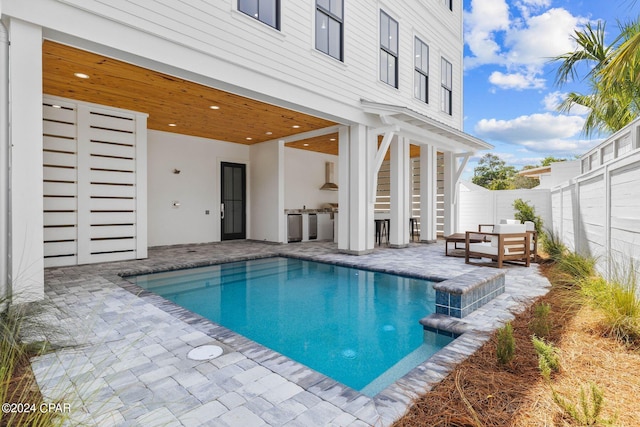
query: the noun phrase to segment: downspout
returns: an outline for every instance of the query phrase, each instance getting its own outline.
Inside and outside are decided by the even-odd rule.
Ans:
[[[0,19],[0,312],[3,312],[11,296],[9,280],[8,264],[9,248],[8,224],[9,224],[9,148],[9,90],[8,77],[9,49],[9,37],[7,29],[3,22]]]

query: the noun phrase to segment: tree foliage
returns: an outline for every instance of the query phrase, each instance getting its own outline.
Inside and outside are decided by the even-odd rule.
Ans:
[[[561,86],[569,81],[578,80],[584,70],[583,80],[587,81],[591,92],[587,94],[571,92],[560,106],[559,111],[567,112],[577,105],[588,108],[590,112],[586,118],[583,130],[587,136],[600,132],[609,133],[616,132],[628,124],[640,114],[640,20],[619,24],[620,35],[608,46],[605,42],[605,23],[599,22],[594,26],[588,23],[583,30],[576,30],[572,37],[576,45],[576,50],[553,58],[560,63],[556,75],[556,83]]]
[[[478,165],[474,170],[474,175],[472,179],[473,183],[492,190],[500,190],[512,188],[512,182],[513,178],[516,174],[516,169],[512,166],[507,166],[505,161],[496,155],[491,153],[487,153],[479,160]]]

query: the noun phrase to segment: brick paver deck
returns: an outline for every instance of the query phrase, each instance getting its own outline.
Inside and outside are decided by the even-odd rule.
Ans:
[[[32,366],[46,401],[62,401],[72,405],[71,421],[87,425],[160,426],[336,426],[387,426],[403,414],[414,396],[429,389],[449,372],[451,364],[463,360],[486,341],[488,333],[513,316],[511,312],[547,292],[550,283],[538,273],[538,267],[507,267],[506,292],[464,319],[474,324],[475,330],[466,333],[373,398],[368,397],[304,366],[148,292],[143,292],[120,277],[120,273],[142,273],[280,254],[291,254],[317,260],[431,278],[446,279],[481,267],[465,265],[459,258],[445,257],[443,244],[412,244],[405,249],[376,248],[373,253],[361,256],[339,254],[334,243],[320,242],[279,245],[245,241],[219,243],[150,248],[149,259],[114,263],[46,269],[45,277],[46,299],[50,306],[47,322],[52,325],[49,338],[64,348],[32,360]],[[202,344],[216,344],[224,349],[224,355],[210,361],[189,361],[186,353]]]

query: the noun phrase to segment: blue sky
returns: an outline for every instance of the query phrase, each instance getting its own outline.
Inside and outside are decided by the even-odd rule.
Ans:
[[[586,111],[575,110],[568,114],[558,113],[555,108],[568,91],[589,93],[582,82],[576,82],[560,87],[555,86],[555,65],[548,62],[549,58],[574,50],[571,37],[576,28],[581,28],[588,22],[606,21],[607,42],[611,42],[618,33],[617,20],[627,21],[640,14],[640,1],[623,0],[464,0],[465,69],[464,74],[464,131],[495,145],[494,153],[518,169],[525,165],[537,164],[547,155],[572,158],[583,153],[602,140],[597,138],[587,139],[581,131]],[[478,160],[485,152],[480,152],[478,156],[471,160],[464,174],[464,179],[470,179]]]

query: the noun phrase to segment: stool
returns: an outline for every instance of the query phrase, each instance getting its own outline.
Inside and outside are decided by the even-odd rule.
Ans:
[[[419,234],[418,233],[417,218],[415,218],[411,217],[410,219],[409,217],[409,223],[411,240],[414,241],[415,235]]]
[[[381,244],[383,235],[387,235],[386,236],[387,243],[389,243],[389,231],[388,227],[389,219],[375,219],[375,239],[380,246]]]

